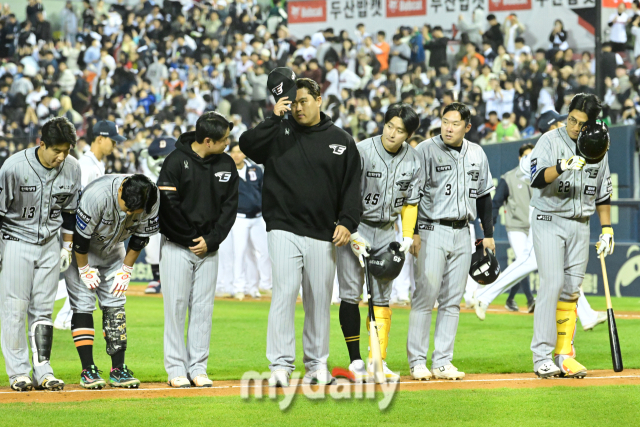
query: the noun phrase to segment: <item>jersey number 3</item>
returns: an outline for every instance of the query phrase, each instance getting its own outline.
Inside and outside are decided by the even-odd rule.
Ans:
[[[364,201],[365,199],[366,204],[378,205],[380,194],[376,193],[377,194],[370,193],[366,195]]]
[[[451,195],[451,191],[452,185],[450,184],[446,184],[446,190],[445,195]]]
[[[24,207],[23,209],[22,218],[26,218],[31,219],[34,217],[35,211],[35,207]]]

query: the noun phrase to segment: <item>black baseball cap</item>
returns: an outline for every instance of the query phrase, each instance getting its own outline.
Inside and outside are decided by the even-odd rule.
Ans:
[[[127,138],[121,135],[119,135],[117,126],[114,122],[105,120],[101,120],[96,123],[93,127],[93,133],[94,137],[100,136],[104,136],[108,137],[118,143],[124,142]]]
[[[172,152],[175,148],[176,141],[173,137],[164,136],[162,137],[155,138],[148,148],[148,154],[153,158],[166,156]]]
[[[289,101],[295,101],[297,94],[296,79],[296,75],[291,69],[284,67],[277,67],[270,72],[268,78],[267,87],[277,102],[283,97],[287,96]]]
[[[561,115],[554,110],[549,110],[540,115],[538,122],[538,128],[542,133],[546,133],[552,125],[558,122],[565,120],[569,115]]]

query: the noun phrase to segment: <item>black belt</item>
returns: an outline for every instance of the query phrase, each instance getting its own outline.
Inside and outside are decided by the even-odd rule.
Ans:
[[[468,226],[468,221],[466,220],[458,220],[454,221],[444,220],[425,220],[429,223],[438,223],[445,226],[451,227],[454,229],[460,229],[464,228]]]

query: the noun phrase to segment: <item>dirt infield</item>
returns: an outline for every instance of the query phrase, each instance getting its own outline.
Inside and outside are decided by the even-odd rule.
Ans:
[[[242,389],[240,381],[216,381],[211,388],[185,388],[181,389],[171,388],[163,383],[148,383],[142,384],[140,389],[125,390],[108,387],[102,390],[86,390],[77,385],[68,385],[64,391],[56,392],[35,391],[19,393],[11,390],[7,387],[0,388],[0,404],[11,403],[47,403],[76,402],[100,399],[145,399],[166,397],[219,396],[240,396]],[[583,379],[566,379],[558,378],[543,380],[537,378],[533,373],[521,374],[494,374],[490,375],[476,374],[469,374],[464,380],[458,381],[433,380],[425,382],[414,381],[409,377],[402,377],[397,390],[402,391],[439,390],[514,388],[534,388],[564,386],[569,387],[580,387],[618,385],[640,385],[640,369],[636,370],[626,370],[620,373],[615,373],[611,371],[590,371],[588,376]],[[334,386],[326,387],[325,393],[329,394]],[[268,395],[268,387],[264,387],[264,396]]]

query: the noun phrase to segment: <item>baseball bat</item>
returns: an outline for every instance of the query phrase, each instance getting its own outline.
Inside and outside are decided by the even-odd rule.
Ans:
[[[365,265],[364,269],[366,286],[368,295],[368,313],[370,321],[370,344],[373,361],[373,367],[374,381],[377,383],[384,383],[386,380],[383,369],[380,344],[378,331],[374,313],[373,303],[368,266],[368,258],[365,258]]]
[[[620,345],[614,313],[612,306],[608,281],[604,256],[604,252],[600,254],[600,258],[603,276],[604,287],[607,309],[608,326],[609,332],[610,345],[613,367],[614,372],[619,372],[623,371],[623,365]]]

